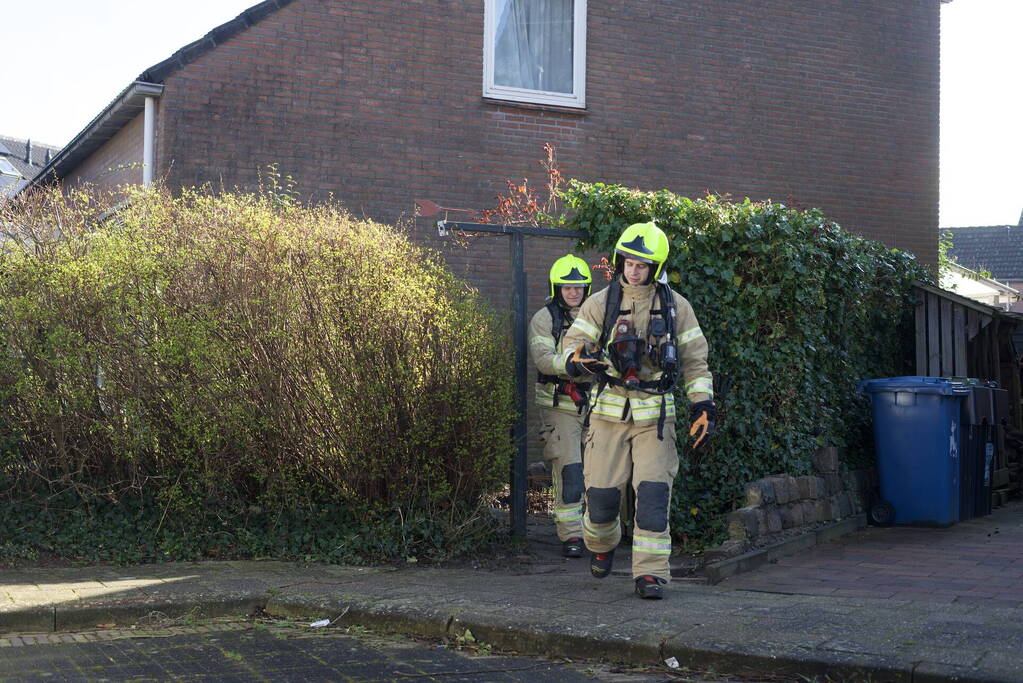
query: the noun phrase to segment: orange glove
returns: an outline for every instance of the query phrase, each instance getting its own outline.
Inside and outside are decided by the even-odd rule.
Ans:
[[[691,446],[695,449],[700,449],[706,446],[715,430],[716,407],[712,400],[695,402],[691,407],[691,425],[689,433],[694,440]]]

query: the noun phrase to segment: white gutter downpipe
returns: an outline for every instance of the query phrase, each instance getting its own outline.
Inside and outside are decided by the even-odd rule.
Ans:
[[[155,105],[156,99],[151,96],[146,96],[144,100],[144,129],[143,152],[143,186],[148,186],[152,184],[154,175],[155,127],[156,110]]]
[[[65,178],[100,146],[109,140],[128,123],[137,119],[141,107],[144,111],[144,128],[143,155],[146,162],[143,177],[148,173],[150,182],[155,176],[155,125],[156,103],[164,89],[163,84],[140,81],[134,81],[122,92],[61,150],[52,156],[44,168],[18,190],[19,194],[29,188],[44,185]],[[147,106],[146,98],[153,98],[152,106]],[[146,121],[152,121],[152,126],[145,126]]]

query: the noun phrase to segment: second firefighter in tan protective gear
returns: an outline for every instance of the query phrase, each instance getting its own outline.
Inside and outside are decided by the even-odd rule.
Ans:
[[[556,369],[555,364],[562,350],[561,341],[589,293],[592,282],[589,266],[581,259],[570,254],[557,260],[550,269],[548,302],[532,318],[528,332],[530,353],[538,372],[534,401],[540,406],[541,426],[540,435],[544,445],[544,459],[549,463],[553,486],[555,523],[565,557],[581,557],[583,553],[582,523],[583,473],[581,446],[584,412],[588,396],[589,383],[575,380]]]
[[[610,574],[614,551],[623,536],[618,513],[630,476],[636,501],[632,547],[632,573],[639,597],[661,598],[661,585],[670,581],[669,564],[671,541],[669,521],[672,485],[678,470],[675,427],[676,406],[672,391],[676,378],[701,420],[713,429],[713,384],[707,361],[708,347],[690,302],[659,281],[668,252],[668,239],[653,222],[630,225],[618,241],[614,252],[615,276],[610,286],[587,299],[566,335],[558,371],[582,378],[599,378],[600,384],[591,391],[589,428],[585,441],[586,514],[583,521],[584,539],[591,554],[591,573],[600,579]]]

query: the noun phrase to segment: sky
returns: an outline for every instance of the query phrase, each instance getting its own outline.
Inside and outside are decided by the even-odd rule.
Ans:
[[[1023,0],[954,0],[941,9],[941,98],[940,225],[944,227],[1017,224],[1023,211],[1023,32]]]
[[[195,40],[259,2],[253,0],[0,0],[0,25],[3,29],[0,45],[0,135],[23,139],[29,138],[55,146],[64,146],[144,70],[166,59],[183,46]]]
[[[0,134],[60,146],[67,143],[142,71],[257,3],[253,0],[0,0],[0,23],[4,28],[0,51]],[[955,0],[941,6],[941,87],[940,226],[945,227],[976,225],[1017,224],[1023,211],[1023,75],[1023,0]]]

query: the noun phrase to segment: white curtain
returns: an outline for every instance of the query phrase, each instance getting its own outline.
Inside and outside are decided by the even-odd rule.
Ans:
[[[563,93],[573,93],[573,0],[496,0],[497,17],[495,41],[494,70],[495,85]]]

